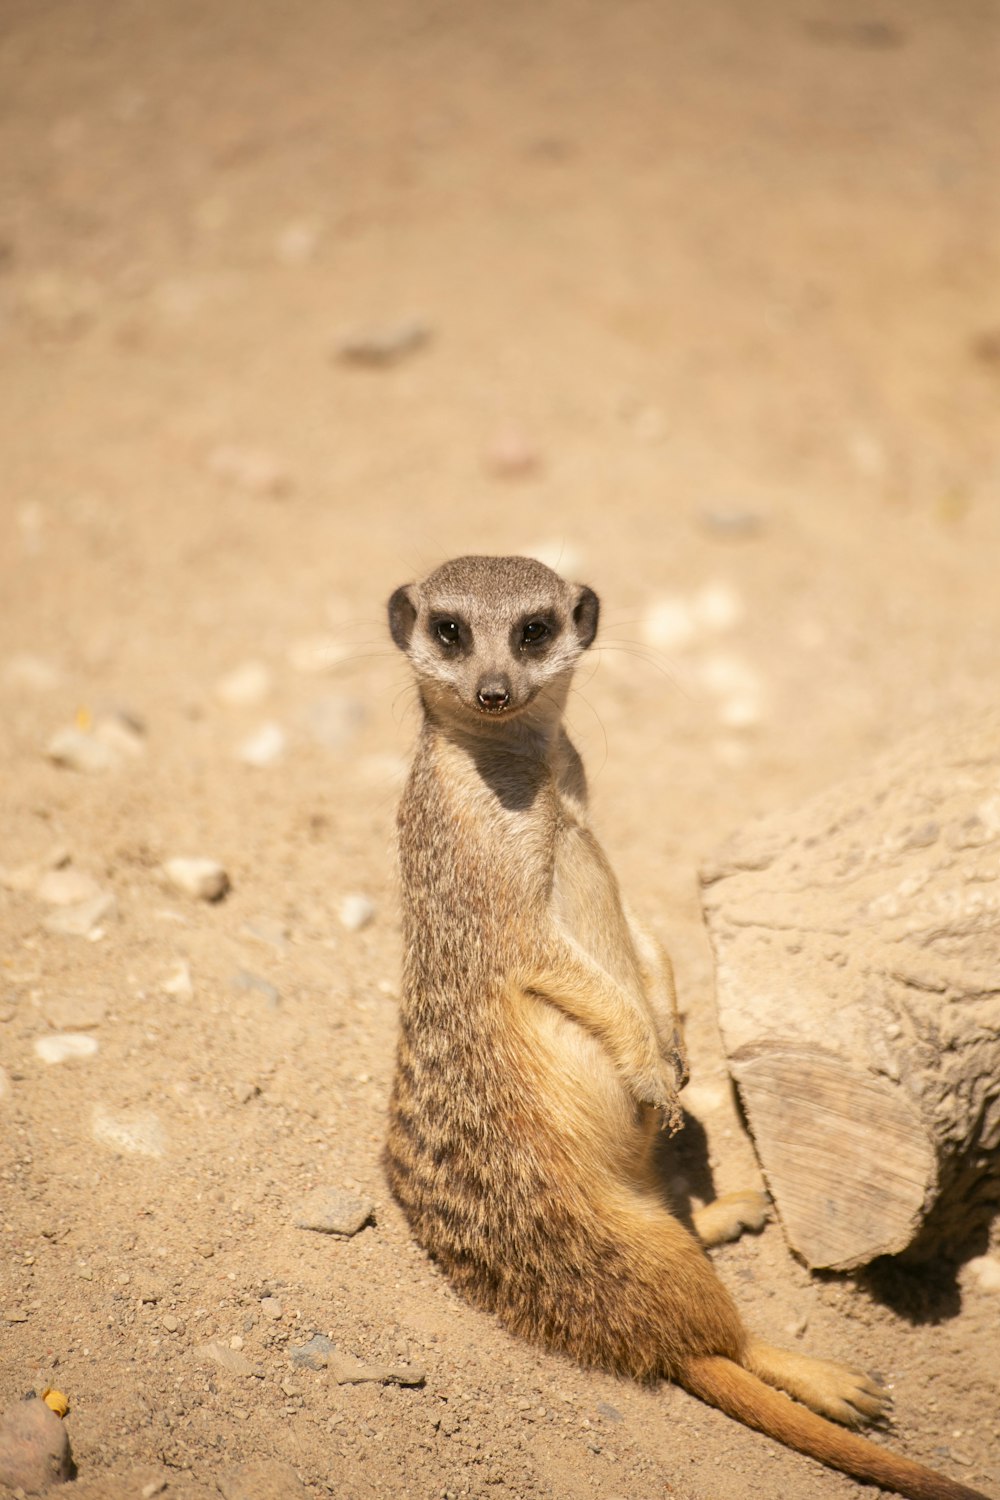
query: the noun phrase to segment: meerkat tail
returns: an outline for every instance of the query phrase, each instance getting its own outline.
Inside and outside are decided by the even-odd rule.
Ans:
[[[864,1482],[874,1484],[914,1500],[990,1500],[983,1494],[887,1450],[852,1432],[842,1428],[802,1406],[734,1362],[719,1356],[690,1357],[676,1378],[690,1393],[749,1427],[754,1428],[789,1447]]]

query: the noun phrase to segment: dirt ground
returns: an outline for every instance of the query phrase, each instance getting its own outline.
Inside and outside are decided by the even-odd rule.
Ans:
[[[392,857],[394,804],[416,723],[412,692],[383,625],[391,588],[461,551],[532,551],[597,588],[605,605],[601,641],[572,701],[572,728],[590,769],[596,823],[632,901],[675,954],[694,1069],[688,1099],[717,1191],[760,1182],[722,1066],[696,875],[700,861],[752,814],[795,804],[919,725],[948,719],[995,694],[1000,656],[1000,10],[994,0],[760,0],[507,1],[348,0],[5,0],[0,41],[0,925],[0,1408],[44,1383],[66,1392],[80,1497],[453,1496],[844,1500],[862,1490],[669,1389],[638,1389],[520,1345],[459,1301],[411,1242],[379,1167],[393,1052],[400,941]],[[891,1444],[981,1488],[1000,1488],[998,1295],[967,1266],[906,1277],[889,1300],[864,1280],[807,1275],[773,1226],[713,1256],[755,1330],[878,1371],[896,1395]],[[424,1385],[340,1384],[290,1357],[317,1332],[360,1359],[423,1367]],[[296,1228],[299,1202],[322,1185],[374,1199],[375,1220],[351,1239]],[[214,904],[166,888],[160,866],[175,855],[221,861],[232,889]],[[102,762],[90,772],[51,759],[53,736],[75,727],[68,752]]]

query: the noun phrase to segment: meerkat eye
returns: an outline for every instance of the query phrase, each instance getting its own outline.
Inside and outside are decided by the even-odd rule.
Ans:
[[[435,622],[434,632],[438,640],[443,644],[450,647],[458,645],[461,639],[461,629],[459,623],[453,619],[443,619]]]
[[[521,645],[526,646],[535,645],[550,635],[550,628],[544,620],[530,620],[523,626],[521,636]]]

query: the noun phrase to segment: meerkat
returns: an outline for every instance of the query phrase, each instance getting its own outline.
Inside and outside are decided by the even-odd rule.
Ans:
[[[846,1474],[920,1500],[985,1500],[981,1495],[848,1431],[885,1414],[888,1394],[860,1371],[780,1349],[750,1335],[705,1249],[764,1223],[767,1199],[752,1191],[725,1196],[693,1215],[693,1232],[669,1206],[653,1158],[659,1130],[676,1131],[686,1070],[669,961],[626,910],[611,865],[588,825],[585,772],[562,724],[574,666],[596,636],[600,603],[591,588],[569,583],[541,563],[521,557],[461,557],[393,593],[388,606],[390,633],[416,674],[423,717],[418,749],[397,817],[405,950],[401,1022],[385,1158],[389,1183],[418,1240],[470,1300],[498,1316],[508,1329],[587,1364],[644,1380],[667,1378],[747,1425]]]

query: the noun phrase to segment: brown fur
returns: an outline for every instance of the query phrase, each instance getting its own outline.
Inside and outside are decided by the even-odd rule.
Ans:
[[[386,1154],[389,1181],[418,1239],[470,1299],[495,1313],[510,1330],[594,1365],[642,1379],[669,1377],[738,1419],[838,1469],[920,1500],[971,1500],[976,1493],[845,1432],[770,1388],[779,1385],[826,1417],[856,1426],[883,1413],[886,1395],[857,1371],[778,1350],[752,1339],[702,1248],[764,1221],[760,1194],[735,1194],[695,1216],[700,1241],[670,1212],[653,1165],[658,1125],[679,1126],[678,1090],[685,1078],[668,960],[625,913],[614,874],[587,824],[583,767],[561,726],[573,666],[597,630],[597,597],[526,558],[469,558],[448,562],[422,583],[397,590],[390,602],[390,630],[416,671],[424,714],[420,743],[398,816],[405,951],[401,1027]]]

